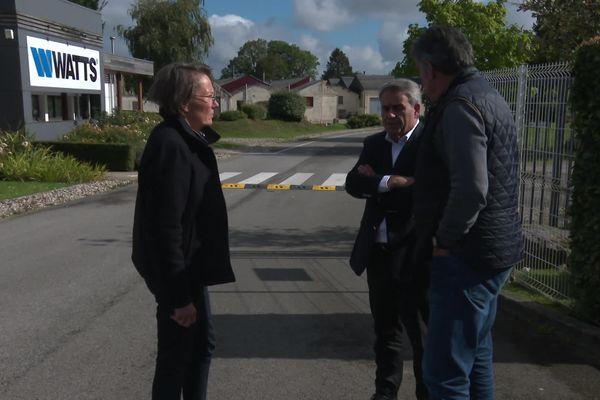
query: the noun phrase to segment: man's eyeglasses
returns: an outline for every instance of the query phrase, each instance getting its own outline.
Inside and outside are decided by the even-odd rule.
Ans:
[[[212,102],[218,101],[218,98],[214,95],[197,95],[193,96],[190,97],[194,98],[205,98],[210,99],[211,103]]]

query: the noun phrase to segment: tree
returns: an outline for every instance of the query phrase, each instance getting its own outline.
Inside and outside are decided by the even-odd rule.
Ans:
[[[91,9],[100,11],[108,4],[108,0],[69,0],[69,1]]]
[[[300,49],[297,45],[290,44],[286,42],[276,40],[268,42],[263,39],[254,40],[246,42],[240,49],[237,56],[230,60],[228,64],[221,72],[221,78],[229,78],[239,74],[250,74],[267,81],[307,76],[315,77],[318,64],[318,58],[308,51]]]
[[[331,78],[339,78],[343,76],[349,76],[353,74],[352,68],[348,58],[344,52],[338,48],[335,48],[332,52],[330,56],[325,70],[322,75],[322,79],[325,80]]]
[[[475,0],[420,0],[419,8],[426,16],[428,26],[437,25],[445,25],[458,28],[466,35],[473,47],[475,55],[475,65],[482,70],[487,70],[506,67],[513,67],[527,62],[532,56],[532,33],[515,25],[507,25],[505,4],[507,0],[494,0],[486,4]],[[409,77],[417,75],[417,70],[411,55],[412,45],[417,38],[426,28],[412,23],[408,29],[408,37],[403,46],[404,59],[400,63],[400,68],[394,68],[396,76],[402,76]]]
[[[573,61],[579,44],[595,36],[600,35],[600,5],[597,0],[525,0],[518,9],[531,11],[536,20],[533,29],[535,33],[536,55],[535,62],[566,61]]]
[[[210,47],[213,43],[210,26],[199,0],[136,0],[128,12],[136,25],[128,28],[118,27],[119,34],[124,38],[131,53],[135,57],[154,61],[155,71],[165,65],[174,62],[200,62],[207,54]]]

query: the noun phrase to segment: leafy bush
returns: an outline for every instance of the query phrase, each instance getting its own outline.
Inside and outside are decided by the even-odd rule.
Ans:
[[[233,110],[229,111],[225,111],[219,114],[219,120],[224,121],[234,121],[239,120],[246,119],[249,117],[242,111],[236,110]]]
[[[129,144],[113,143],[92,143],[62,142],[56,142],[46,141],[44,142],[34,142],[34,146],[41,146],[49,148],[52,152],[58,152],[75,157],[78,160],[94,165],[104,165],[108,170],[115,171],[131,171],[134,169],[136,160],[136,150],[135,146]]]
[[[352,116],[348,119],[346,124],[348,128],[354,129],[368,127],[377,126],[381,125],[381,120],[379,115],[375,114],[363,114],[361,115],[356,115]]]
[[[570,101],[572,109],[577,111],[575,117],[575,138],[577,142],[574,168],[572,177],[573,193],[570,210],[571,220],[571,253],[568,260],[568,264],[572,273],[574,292],[577,311],[583,316],[600,324],[600,244],[598,240],[600,223],[600,214],[597,209],[600,204],[600,159],[600,99],[600,81],[597,74],[600,69],[600,35],[581,45],[577,52],[573,72],[574,81]]]
[[[300,121],[303,119],[306,108],[305,99],[295,92],[278,92],[271,95],[268,105],[268,112],[269,118],[287,121]]]
[[[0,163],[3,158],[12,154],[24,151],[31,147],[31,143],[34,137],[33,135],[28,132],[24,129],[22,129],[13,132],[9,131],[0,131]]]
[[[241,109],[250,119],[255,120],[261,120],[266,118],[267,110],[263,105],[257,104],[244,104]]]
[[[74,183],[85,182],[100,179],[104,171],[103,167],[94,166],[78,161],[73,157],[57,153],[52,153],[48,148],[38,147],[30,147],[23,151],[13,153],[3,158],[0,167],[0,179],[6,180],[29,181]]]
[[[135,165],[138,165],[146,142],[152,128],[145,129],[135,125],[124,126],[118,125],[110,125],[106,124],[102,126],[95,126],[90,124],[84,123],[63,136],[62,140],[67,142],[86,143],[126,144],[131,146],[135,152]]]

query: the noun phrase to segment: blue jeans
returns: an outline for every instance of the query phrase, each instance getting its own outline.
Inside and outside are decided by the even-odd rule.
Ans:
[[[497,306],[497,297],[510,274],[511,268],[497,270],[475,270],[454,256],[433,258],[431,269],[430,292],[430,314],[428,334],[426,341],[424,359],[424,379],[428,389],[430,399],[456,400],[460,399],[491,400],[494,396],[493,370],[492,363],[493,349],[491,331],[495,319]]]
[[[194,301],[197,312],[197,319],[195,323],[187,328],[181,326],[171,319],[173,308],[158,305],[157,310],[158,344],[155,373],[152,391],[152,400],[180,400],[183,392],[183,400],[206,400],[209,369],[212,355],[215,345],[214,333],[211,320],[211,315],[208,291],[204,287],[204,292],[199,299]]]

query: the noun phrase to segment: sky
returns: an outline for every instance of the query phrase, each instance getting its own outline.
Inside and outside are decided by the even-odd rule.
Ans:
[[[426,26],[425,16],[418,10],[418,0],[205,0],[204,7],[208,17],[214,39],[214,43],[205,62],[212,67],[216,77],[220,76],[221,71],[237,53],[240,47],[247,41],[262,38],[268,40],[281,40],[298,45],[302,49],[310,51],[320,60],[319,74],[323,71],[334,48],[340,48],[348,57],[353,70],[373,74],[388,74],[403,57],[403,43],[407,36],[408,24],[415,23]],[[108,4],[102,11],[102,17],[105,22],[105,50],[110,51],[110,36],[115,36],[115,54],[129,55],[126,45],[113,28],[118,25],[129,26],[133,23],[127,12],[134,0],[108,0]],[[519,12],[513,0],[508,0],[508,22],[528,29],[532,27],[534,20],[530,13]]]

